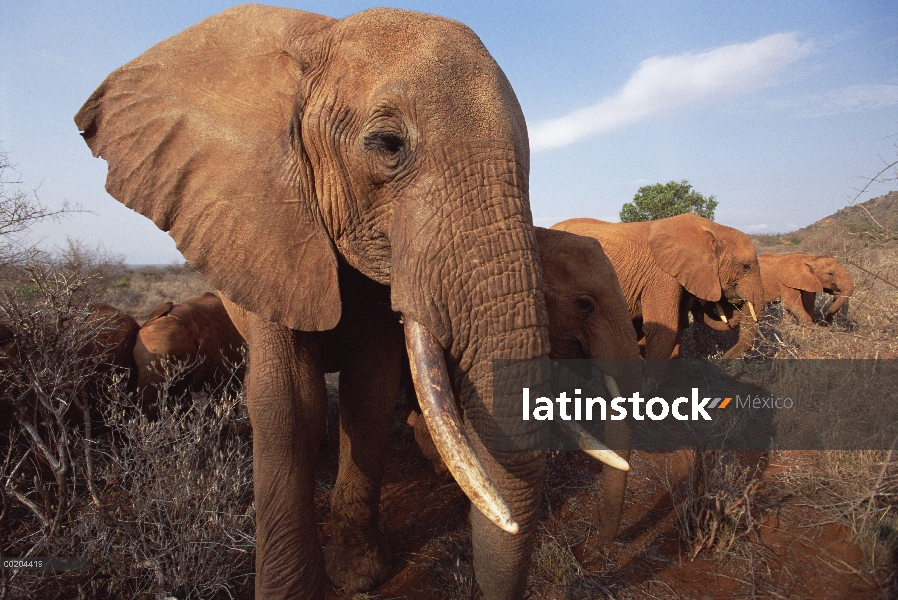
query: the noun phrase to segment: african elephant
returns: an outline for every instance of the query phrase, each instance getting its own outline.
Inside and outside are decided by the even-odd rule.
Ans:
[[[104,364],[109,367],[121,369],[128,373],[127,388],[133,391],[137,380],[137,367],[134,361],[133,354],[140,327],[137,321],[130,315],[107,303],[97,303],[86,319],[96,327],[96,336],[87,347],[86,352],[92,354],[103,353],[106,358]]]
[[[387,541],[378,524],[379,493],[405,339],[426,418],[457,482],[472,501],[471,520],[476,579],[487,599],[522,598],[545,470],[544,451],[499,449],[493,445],[492,360],[536,359],[538,390],[548,393],[548,323],[528,197],[529,151],[525,120],[508,80],[474,33],[458,22],[419,13],[384,9],[369,10],[340,20],[300,11],[254,5],[231,8],[164,41],[108,76],[75,117],[90,150],[108,161],[107,191],[169,232],[183,255],[220,290],[224,306],[248,344],[247,403],[253,428],[257,598],[322,598],[325,573],[335,585],[351,590],[368,590],[389,576],[391,559]],[[340,463],[331,501],[331,538],[323,552],[318,542],[313,498],[317,452],[326,414],[324,371],[340,369]],[[542,436],[543,428],[524,421],[509,436],[524,443]],[[450,390],[459,394],[460,417]]]
[[[764,301],[769,302],[782,301],[783,307],[802,324],[812,324],[816,294],[824,292],[831,294],[836,297],[825,315],[825,322],[831,322],[833,318],[848,301],[854,290],[854,284],[848,270],[835,258],[797,253],[778,254],[770,253],[762,253],[758,258],[761,268],[764,290]]]
[[[208,386],[214,387],[225,383],[231,378],[234,368],[242,363],[241,350],[245,342],[232,323],[221,300],[214,293],[206,292],[198,296],[177,305],[167,301],[156,308],[139,331],[133,353],[138,372],[137,386],[143,396],[144,410],[152,412],[151,406],[165,378],[160,368],[159,359],[163,357],[183,362],[191,367],[181,381],[175,382],[170,391],[177,394],[187,390],[199,391]]]
[[[536,236],[545,287],[546,304],[549,317],[550,359],[591,359],[599,361],[595,366],[613,380],[605,382],[614,396],[630,396],[641,389],[641,360],[635,332],[630,319],[627,304],[613,267],[598,242],[591,238],[560,231],[536,227]],[[628,470],[605,466],[602,473],[606,508],[599,536],[599,542],[610,543],[616,537],[622,513]],[[607,421],[605,431],[606,441],[625,461],[629,460],[632,433],[630,421]],[[440,474],[446,469],[432,441],[425,420],[410,416],[409,424],[414,427],[414,436],[425,457],[433,463],[436,471]],[[604,455],[594,454],[600,461],[610,462]],[[588,379],[590,373],[579,373]]]
[[[645,357],[649,359],[665,359],[678,355],[679,339],[694,297],[706,302],[717,303],[723,301],[739,311],[747,311],[752,319],[743,319],[737,344],[725,353],[724,358],[736,358],[750,347],[757,333],[757,322],[763,311],[763,291],[757,256],[749,238],[743,233],[690,213],[653,221],[632,223],[610,223],[588,218],[572,219],[556,224],[553,228],[592,237],[600,241],[616,271],[628,303],[630,314],[639,337],[645,336]]]

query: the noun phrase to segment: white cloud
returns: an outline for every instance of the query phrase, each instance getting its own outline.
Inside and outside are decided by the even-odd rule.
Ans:
[[[741,227],[742,231],[750,233],[759,233],[764,231],[768,231],[770,228],[767,224],[762,223],[758,224],[749,225]]]
[[[530,131],[531,151],[537,152],[565,146],[579,140],[635,122],[665,111],[711,99],[728,99],[757,90],[772,84],[777,74],[812,51],[811,42],[800,42],[795,33],[780,33],[765,37],[750,43],[728,45],[700,53],[687,53],[666,57],[656,56],[644,60],[619,92],[591,106],[577,110],[565,116],[537,123]]]

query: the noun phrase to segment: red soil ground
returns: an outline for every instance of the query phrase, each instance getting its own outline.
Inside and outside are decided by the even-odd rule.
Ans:
[[[818,524],[827,518],[811,511],[770,483],[784,470],[809,468],[801,453],[784,454],[777,463],[766,464],[756,503],[761,524],[751,543],[740,543],[726,556],[701,555],[692,561],[675,527],[673,502],[667,487],[682,485],[690,460],[685,453],[635,453],[624,517],[618,540],[609,547],[601,547],[592,536],[601,520],[600,465],[577,451],[552,454],[539,536],[530,573],[530,598],[560,599],[611,598],[784,598],[835,599],[884,597],[847,527],[837,523]],[[473,582],[466,499],[454,481],[438,478],[398,423],[386,469],[382,503],[382,524],[393,546],[393,576],[371,594],[355,598],[425,600],[481,597]],[[318,501],[321,541],[327,540],[327,494],[336,475],[336,435],[331,427],[328,446],[323,451]],[[327,598],[336,600],[354,597],[330,588]]]

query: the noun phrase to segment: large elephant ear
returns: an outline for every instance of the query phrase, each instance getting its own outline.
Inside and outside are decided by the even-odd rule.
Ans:
[[[675,278],[687,291],[704,300],[715,302],[721,299],[722,292],[719,274],[717,251],[718,243],[711,229],[705,225],[702,218],[694,215],[682,215],[651,222],[649,229],[649,246],[655,260],[662,270]]]
[[[107,192],[130,208],[152,219],[161,230],[168,231],[187,260],[235,303],[267,319],[297,330],[327,330],[337,325],[341,311],[335,250],[318,213],[310,165],[302,147],[300,120],[304,69],[309,65],[306,52],[315,55],[314,36],[334,23],[333,19],[296,10],[250,5],[228,9],[162,42],[108,76],[74,118],[92,152],[108,161]]]
[[[812,268],[799,256],[793,258],[795,259],[780,262],[777,268],[778,276],[781,283],[786,286],[795,289],[811,292],[823,292],[822,284],[814,274]]]

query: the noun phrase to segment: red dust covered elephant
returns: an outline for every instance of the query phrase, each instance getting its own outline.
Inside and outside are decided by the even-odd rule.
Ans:
[[[474,505],[470,513],[476,580],[488,600],[523,598],[545,471],[545,451],[498,449],[493,443],[493,359],[546,359],[549,351],[548,321],[528,197],[529,151],[525,120],[508,80],[474,33],[458,22],[414,12],[375,8],[340,20],[295,10],[249,5],[232,8],[162,42],[108,76],[75,117],[92,152],[108,161],[107,191],[169,232],[184,256],[219,289],[226,309],[248,345],[247,404],[253,427],[253,465],[256,518],[256,598],[323,598],[325,578],[348,590],[369,590],[390,576],[391,554],[378,520],[379,494],[393,411],[399,392],[403,343],[409,348],[418,394],[431,406],[429,427],[451,453],[449,468]],[[319,546],[314,501],[317,453],[326,418],[325,370],[340,369],[340,467],[331,499],[331,539],[324,550]],[[523,443],[535,436],[535,423],[511,432]],[[546,376],[534,388],[549,393]]]
[[[143,396],[144,410],[152,412],[152,401],[165,379],[161,359],[181,362],[188,368],[179,380],[171,382],[171,392],[175,394],[183,393],[187,389],[199,391],[208,386],[215,387],[226,383],[242,363],[242,349],[244,341],[231,321],[220,299],[214,294],[207,292],[182,303],[165,302],[156,308],[138,332],[133,354],[138,373],[137,386]]]
[[[763,280],[765,302],[781,301],[784,309],[795,317],[801,324],[812,324],[816,294],[826,292],[836,297],[825,314],[825,322],[831,322],[833,318],[847,303],[854,290],[854,283],[847,269],[836,258],[796,253],[779,254],[765,253],[758,256]]]

